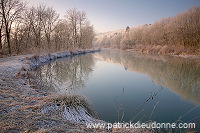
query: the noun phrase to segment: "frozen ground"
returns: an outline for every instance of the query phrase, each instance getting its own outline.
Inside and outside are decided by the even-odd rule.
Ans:
[[[1,132],[31,132],[35,131],[48,132],[82,132],[88,130],[88,132],[94,132],[89,129],[83,129],[86,128],[82,125],[86,122],[93,122],[98,120],[91,117],[88,113],[83,107],[79,107],[76,109],[73,107],[64,107],[64,110],[60,109],[61,107],[53,105],[56,103],[50,103],[52,96],[47,92],[42,91],[37,87],[33,84],[34,80],[29,78],[28,70],[30,70],[40,64],[58,58],[75,55],[88,53],[96,51],[94,50],[88,51],[77,51],[72,53],[66,52],[54,53],[46,55],[37,56],[33,55],[24,55],[5,58],[0,58],[0,128]],[[55,107],[57,108],[49,108],[49,106]],[[49,110],[52,113],[48,113]]]
[[[51,100],[55,97],[60,97],[48,93],[43,90],[39,89],[34,83],[34,79],[29,77],[29,70],[31,70],[35,67],[43,63],[59,58],[75,55],[89,53],[98,51],[100,50],[89,50],[87,51],[65,52],[54,53],[46,55],[37,56],[33,55],[24,55],[5,58],[0,58],[0,132],[28,132],[49,133],[56,132],[80,133],[107,132],[113,132],[117,133],[124,132],[152,132],[151,130],[141,129],[113,129],[109,130],[103,129],[94,129],[86,128],[85,123],[89,123],[93,122],[98,123],[103,121],[93,118],[88,112],[88,110],[81,106],[74,107],[66,106],[59,106]]]

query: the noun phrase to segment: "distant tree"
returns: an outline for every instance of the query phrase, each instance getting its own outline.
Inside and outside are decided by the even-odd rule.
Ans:
[[[53,35],[54,41],[56,43],[54,43],[56,50],[67,49],[68,49],[72,48],[73,38],[71,25],[64,19],[61,20],[60,19],[56,26],[56,28]]]
[[[41,47],[42,34],[43,26],[43,19],[44,19],[46,14],[45,13],[46,5],[42,4],[41,4],[40,5],[36,7],[32,7],[26,12],[26,16],[25,21],[26,19],[26,25],[30,27],[30,30],[34,38],[35,47]]]
[[[44,30],[45,35],[47,42],[49,49],[50,47],[50,45],[52,33],[54,30],[56,26],[55,24],[57,21],[59,17],[59,16],[53,8],[48,7],[48,9],[47,7],[44,11],[44,17],[42,19],[42,23]]]
[[[82,39],[80,43],[82,44],[82,47],[80,48],[91,48],[92,46],[93,40],[95,36],[94,31],[93,25],[92,27],[89,22],[87,23],[86,23],[82,30]]]
[[[148,47],[148,49],[155,49],[159,52],[160,47],[161,48],[162,46],[164,50],[178,53],[185,52],[195,53],[199,54],[200,44],[200,6],[197,6],[192,8],[185,12],[179,14],[173,17],[171,17],[163,18],[159,20],[152,24],[147,24],[135,27],[130,29],[128,25],[123,33],[122,31],[122,38],[117,38],[117,34],[113,34],[113,32],[107,33],[105,33],[106,36],[108,36],[105,41],[105,38],[103,38],[104,34],[99,35],[96,38],[98,44],[104,46],[109,46],[110,45],[105,45],[105,43],[103,42],[111,42],[110,47],[116,46],[117,43],[118,47],[125,47],[123,48],[131,47],[142,50],[144,47]],[[115,42],[115,40],[119,40],[120,44]],[[175,46],[181,46],[179,47],[173,47]],[[119,33],[121,32],[116,31]]]
[[[87,23],[86,18],[86,14],[83,10],[82,12],[79,12],[78,15],[79,31],[79,38],[78,42],[79,40],[78,44],[79,42],[79,47],[82,47],[80,46],[83,38],[83,28],[86,23]]]
[[[130,28],[128,25],[126,28],[126,32],[127,32],[131,29]]]
[[[75,48],[77,46],[75,46],[78,42],[78,38],[77,34],[78,30],[78,19],[79,13],[76,8],[74,8],[69,10],[68,10],[65,16],[65,17],[72,27],[73,40],[73,44]]]
[[[68,24],[69,28],[70,26],[72,36],[71,38],[73,46],[72,44],[73,49],[74,48],[86,48],[91,47],[92,41],[94,38],[94,33],[93,26],[90,25],[89,21],[86,16],[86,13],[83,11],[77,11],[77,9],[75,8],[67,11],[65,17],[67,19],[65,19]]]

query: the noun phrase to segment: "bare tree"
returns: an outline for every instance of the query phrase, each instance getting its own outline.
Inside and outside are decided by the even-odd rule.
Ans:
[[[37,7],[31,7],[27,13],[26,15],[27,25],[30,26],[31,30],[32,31],[35,38],[34,40],[36,45],[34,46],[39,47],[41,46],[42,29],[42,20],[45,16],[44,13],[44,9],[47,7],[44,5],[40,5]]]
[[[78,11],[74,8],[67,11],[65,16],[66,20],[66,21],[72,32],[72,40],[73,48],[82,48],[91,47],[92,42],[91,39],[93,40],[94,38],[94,33],[93,26],[91,26],[86,16],[86,13],[83,11]]]
[[[73,39],[73,44],[75,48],[76,46],[75,45],[77,44],[78,40],[77,32],[78,30],[78,15],[79,13],[76,8],[74,8],[69,10],[68,9],[66,16],[65,16],[67,20],[70,24],[72,29]]]
[[[52,33],[56,26],[55,24],[57,21],[59,17],[59,16],[53,8],[48,7],[44,12],[44,16],[42,20],[43,28],[44,26],[44,31],[48,45],[49,49],[50,47],[51,37]]]
[[[42,4],[25,9],[25,4],[18,0],[1,0],[0,7],[1,5],[0,16],[0,38],[1,40],[0,45],[0,49],[2,49],[2,45],[6,43],[10,54],[15,53],[17,54],[33,52],[41,52],[39,51],[45,52],[54,50],[55,51],[70,49],[83,48],[88,48],[92,46],[92,41],[94,37],[94,32],[93,28],[89,23],[86,16],[85,12],[81,11],[77,11],[76,9],[72,9],[68,10],[66,14],[65,19],[59,21],[59,16],[56,12],[52,7],[47,7],[46,5]]]
[[[59,20],[59,22],[58,22],[53,36],[54,40],[54,44],[56,48],[56,50],[66,49],[70,49],[73,42],[72,37],[73,39],[72,30],[72,29],[69,24],[66,20]]]
[[[82,31],[82,38],[81,42],[82,46],[81,48],[87,48],[85,49],[90,48],[92,47],[92,46],[95,35],[93,25],[92,27],[88,21],[83,28]]]
[[[2,42],[3,32],[3,17],[1,13],[0,15],[0,50],[2,50],[3,46]]]
[[[8,46],[9,53],[11,56],[11,48],[10,37],[12,25],[15,20],[16,22],[16,20],[21,18],[21,13],[24,11],[25,7],[26,4],[22,2],[19,0],[1,0],[0,7],[1,7],[0,10],[0,14],[2,15],[4,27],[6,38],[6,39]]]
[[[78,12],[78,16],[79,26],[79,47],[81,47],[80,44],[81,46],[83,35],[83,28],[86,23],[86,14],[83,10],[82,12]]]

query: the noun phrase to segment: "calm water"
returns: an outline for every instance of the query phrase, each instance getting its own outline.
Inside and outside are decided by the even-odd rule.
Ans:
[[[54,93],[58,93],[65,95],[72,92],[78,95],[84,95],[88,101],[92,104],[100,119],[110,122],[121,121],[127,122],[131,120],[135,122],[139,120],[144,122],[150,120],[161,122],[174,122],[182,116],[181,120],[185,122],[192,120],[193,123],[199,120],[200,112],[200,60],[191,60],[179,58],[155,55],[153,56],[140,54],[136,54],[132,52],[128,52],[115,50],[104,50],[101,52],[74,57],[72,58],[67,58],[49,63],[38,68],[36,74],[37,72],[38,81],[46,88],[47,88]]]

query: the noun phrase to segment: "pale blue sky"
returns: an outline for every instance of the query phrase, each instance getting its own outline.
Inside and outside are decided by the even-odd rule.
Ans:
[[[120,29],[125,29],[126,25],[131,27],[145,24],[149,24],[154,22],[164,17],[174,16],[177,14],[187,10],[191,7],[195,6],[200,5],[200,0],[22,0],[24,1],[28,1],[30,6],[31,5],[36,5],[40,3],[44,3],[49,6],[52,6],[60,15],[60,17],[64,16],[66,10],[73,8],[77,8],[78,10],[85,11],[87,14],[88,19],[90,20],[91,24],[93,24],[96,31],[99,32],[103,32]]]

